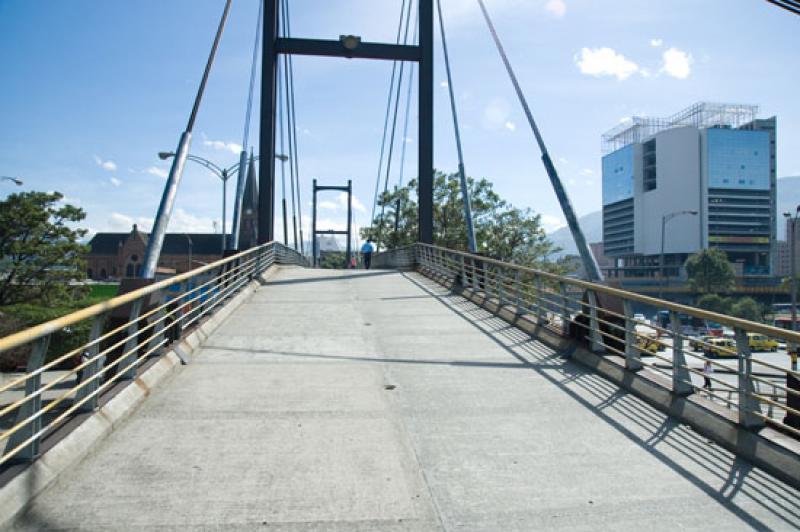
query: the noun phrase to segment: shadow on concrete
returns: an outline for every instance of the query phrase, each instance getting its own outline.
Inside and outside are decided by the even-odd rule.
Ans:
[[[242,352],[260,354],[275,355],[283,357],[307,359],[328,360],[354,362],[424,365],[432,365],[462,367],[480,367],[502,369],[530,369],[534,366],[527,362],[507,363],[449,360],[435,360],[428,359],[424,360],[411,358],[389,358],[381,356],[370,357],[366,356],[326,355],[315,353],[289,352],[269,350],[256,350],[248,348],[234,348],[222,346],[206,345],[202,349],[212,349],[220,351]],[[553,368],[560,367],[560,365],[552,365]],[[536,367],[544,367],[538,363]]]
[[[535,371],[641,448],[673,470],[715,500],[749,527],[765,530],[770,528],[733,499],[738,495],[743,496],[794,528],[800,521],[797,492],[771,476],[704,437],[598,375],[566,358],[502,319],[433,281],[418,274],[400,274],[432,296],[484,334],[530,370]],[[717,488],[671,457],[668,453],[677,454],[692,461],[694,468],[701,469],[719,480],[721,487]],[[648,433],[648,437],[639,436],[631,426]],[[597,400],[596,404],[581,395],[586,394]]]
[[[322,277],[300,278],[274,281],[258,278],[258,282],[263,286],[271,286],[288,285],[312,283],[344,280],[387,275],[397,275],[399,272],[392,270],[383,270],[381,271],[363,271],[365,273],[341,275],[335,275]]]

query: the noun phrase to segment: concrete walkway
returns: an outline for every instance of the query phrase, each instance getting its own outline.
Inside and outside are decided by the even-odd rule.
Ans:
[[[572,363],[498,319],[415,273],[351,272],[285,268],[276,275],[218,329],[195,359],[83,462],[42,495],[16,525],[18,529],[162,530],[527,530],[794,529],[800,525],[800,495],[640,401]]]

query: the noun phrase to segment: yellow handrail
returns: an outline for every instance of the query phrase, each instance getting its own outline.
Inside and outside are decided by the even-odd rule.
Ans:
[[[63,328],[112,310],[134,301],[144,296],[192,278],[213,269],[249,255],[259,252],[269,246],[274,245],[276,241],[271,241],[255,247],[206,265],[121,295],[35,326],[12,334],[0,339],[0,353],[23,345],[58,331]]]

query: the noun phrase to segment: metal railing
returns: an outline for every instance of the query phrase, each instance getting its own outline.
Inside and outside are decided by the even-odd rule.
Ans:
[[[699,394],[737,411],[739,424],[749,428],[758,428],[766,424],[798,437],[800,433],[800,392],[797,386],[800,374],[790,363],[789,354],[778,349],[779,341],[789,346],[800,343],[800,333],[580,280],[562,276],[467,253],[420,243],[379,254],[374,260],[378,266],[393,267],[406,263],[412,251],[418,267],[460,284],[464,289],[479,293],[519,315],[524,314],[537,325],[583,342],[594,352],[622,357],[627,369],[634,371],[646,368],[669,379],[673,394],[684,396]],[[696,337],[682,325],[685,319],[703,320],[720,324],[731,332],[730,338]],[[666,327],[635,316],[634,308],[669,312],[669,322]],[[776,353],[754,353],[752,335],[763,335]]]
[[[12,350],[28,350],[26,371],[0,386],[0,445],[4,445],[0,460],[0,465],[13,461],[31,461],[37,457],[42,439],[79,413],[97,409],[99,397],[117,383],[134,379],[140,366],[149,359],[160,354],[165,346],[178,339],[200,320],[212,314],[244,287],[275,263],[307,265],[304,256],[278,242],[270,242],[188,272],[162,280],[59,318],[0,339],[0,353]],[[78,347],[48,359],[48,351],[56,347],[50,344],[53,334],[91,323],[88,340]]]

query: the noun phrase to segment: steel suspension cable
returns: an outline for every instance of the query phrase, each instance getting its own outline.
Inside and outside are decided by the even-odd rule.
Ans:
[[[400,67],[395,97],[392,124],[384,183],[383,194],[387,193],[394,149],[398,113],[399,109],[400,94],[402,86],[405,62],[401,62]],[[384,225],[385,204],[382,203],[378,231],[378,236],[376,240],[376,251],[378,251],[382,242]],[[407,6],[406,21],[403,44],[408,44],[408,34],[410,23],[410,16],[413,0],[411,0]],[[415,21],[415,34],[418,23],[418,9]]]
[[[441,5],[441,0],[436,0],[440,26],[444,60],[446,69],[448,88],[451,106],[456,146],[457,147],[459,176],[463,202],[463,206],[467,233],[468,246],[471,253],[477,253],[477,249],[474,231],[473,220],[465,169],[455,98],[446,37]]]
[[[380,152],[378,169],[377,173],[371,215],[370,224],[374,223],[374,218],[376,209],[380,184],[380,179],[382,175],[382,166],[384,157],[386,141],[386,136],[387,132],[395,80],[397,64],[399,62],[395,60],[392,65],[392,73],[390,79],[390,84],[388,92]],[[400,38],[402,31],[406,0],[402,0],[396,38],[396,44],[400,44]]]
[[[582,260],[583,266],[590,281],[602,282],[603,278],[598,265],[588,245],[578,222],[570,201],[551,159],[524,95],[487,10],[482,0],[477,0],[498,51],[500,55],[524,112],[540,149],[542,161],[564,214]]]
[[[293,153],[294,159],[293,163],[294,169],[295,187],[297,198],[297,208],[300,252],[304,254],[302,214],[301,185],[299,167],[299,160],[297,138],[296,113],[294,91],[293,60],[292,55],[287,55],[287,91],[288,97],[287,116],[290,117],[288,135],[292,138],[292,142],[294,147]],[[288,0],[283,0],[283,6],[285,35],[288,39],[291,35],[290,14]]]
[[[236,188],[234,200],[234,209],[232,227],[230,238],[231,249],[239,249],[239,236],[241,224],[241,214],[244,192],[246,186],[247,170],[247,148],[249,140],[250,121],[251,119],[253,95],[257,73],[257,64],[260,47],[259,45],[262,25],[263,0],[260,0],[257,21],[253,50],[249,84],[244,126],[242,148],[240,153],[239,166],[237,173]]]
[[[282,217],[284,240],[284,245],[288,246],[288,223],[287,216],[285,163],[287,158],[284,141],[283,116],[282,87],[280,80],[280,62],[278,62],[277,87],[277,93],[276,98],[278,105],[277,113],[278,123],[280,153],[277,157],[279,158],[281,166],[281,183]]]
[[[283,55],[283,66],[284,98],[280,103],[284,108],[286,114],[288,142],[288,155],[290,179],[291,204],[294,248],[296,250],[301,249],[298,244],[298,236],[297,213],[299,206],[296,200],[296,184],[294,158],[295,151],[292,133],[293,121],[290,111],[289,80],[289,54]],[[284,35],[286,37],[286,12],[282,8],[282,24]],[[281,127],[281,143],[283,143],[283,130]],[[300,246],[302,246],[302,240],[300,240]],[[281,6],[284,7],[284,1]]]
[[[399,170],[398,184],[395,191],[402,189],[404,178],[404,165],[406,157],[406,149],[408,141],[408,132],[409,120],[411,112],[411,99],[414,80],[415,63],[411,63],[410,67],[409,80],[406,98],[405,113]],[[394,232],[396,236],[399,229],[399,223],[402,204],[401,198],[398,196],[395,208],[395,215]],[[414,31],[414,35],[412,39],[412,44],[416,44],[417,40],[417,27],[415,26]]]

